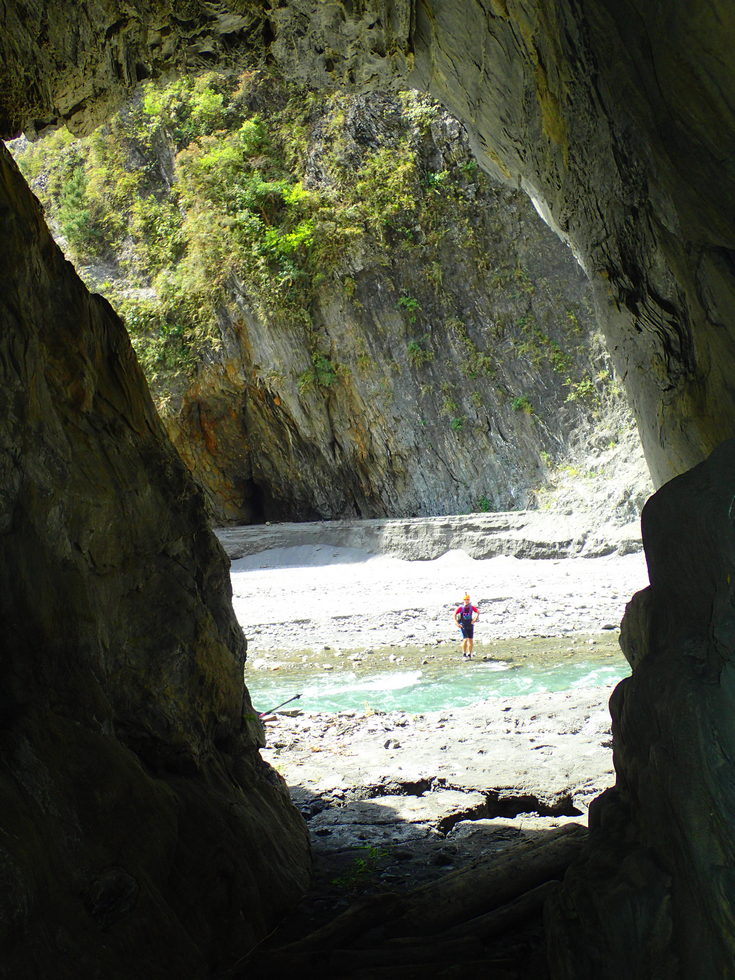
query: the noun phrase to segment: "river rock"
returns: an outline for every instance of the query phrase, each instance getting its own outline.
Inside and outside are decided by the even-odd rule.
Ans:
[[[326,714],[305,713],[294,718],[277,714],[267,727],[269,745],[263,752],[288,782],[295,802],[307,819],[315,857],[317,881],[329,881],[330,875],[349,876],[353,861],[369,862],[372,871],[363,884],[372,884],[374,875],[414,882],[435,876],[439,867],[464,863],[489,852],[501,850],[518,838],[574,820],[585,821],[588,805],[613,781],[609,715],[605,707],[609,689],[498,699],[445,713],[407,714],[402,712]],[[332,897],[337,906],[346,898],[338,889]],[[393,747],[385,749],[386,734]]]

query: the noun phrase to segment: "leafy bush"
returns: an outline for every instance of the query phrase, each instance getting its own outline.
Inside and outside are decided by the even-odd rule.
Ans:
[[[527,396],[518,396],[511,400],[511,406],[514,411],[520,411],[530,415],[533,411],[532,405]]]
[[[238,321],[243,299],[255,315],[302,335],[307,349],[314,352],[309,368],[296,380],[302,390],[328,391],[337,381],[339,370],[321,350],[325,342],[313,332],[311,310],[320,282],[333,271],[344,272],[344,257],[361,241],[376,250],[411,247],[417,227],[432,229],[452,206],[453,174],[443,169],[422,179],[417,160],[420,147],[440,108],[413,92],[399,94],[403,118],[384,145],[348,146],[348,96],[319,94],[255,73],[206,72],[197,77],[183,76],[168,84],[145,82],[132,102],[88,138],[78,141],[63,129],[24,149],[18,161],[66,241],[71,258],[85,264],[95,257],[116,262],[126,287],[98,286],[123,314],[138,354],[160,404],[168,387],[178,390],[200,362],[220,346],[220,323]],[[317,116],[325,136],[319,179],[306,183],[311,134]],[[408,341],[407,354],[414,367],[427,363],[435,356],[424,337]],[[417,298],[404,294],[397,302],[410,324],[418,321],[422,309]],[[362,354],[362,366],[373,359]]]
[[[410,296],[401,296],[397,302],[398,307],[402,309],[406,312],[409,323],[414,324],[417,320],[417,314],[420,312],[421,308],[419,301],[415,298]]]
[[[319,387],[329,389],[335,384],[338,378],[337,369],[328,356],[319,352],[313,352],[312,357],[312,366],[298,377],[298,388],[302,393]]]
[[[332,879],[331,883],[336,886],[344,888],[350,891],[358,891],[367,887],[389,855],[389,850],[371,845],[366,845],[354,859],[350,868],[343,874]]]
[[[407,347],[407,354],[410,362],[416,367],[418,367],[433,360],[435,356],[434,351],[428,349],[423,345],[427,342],[425,335],[421,340],[413,339],[408,342]]]

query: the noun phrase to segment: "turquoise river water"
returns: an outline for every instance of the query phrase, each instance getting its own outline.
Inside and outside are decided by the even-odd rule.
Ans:
[[[287,707],[319,712],[332,712],[367,709],[415,713],[467,706],[492,698],[499,698],[610,685],[629,675],[629,667],[622,658],[608,659],[578,659],[554,664],[514,663],[496,660],[465,663],[458,661],[404,669],[398,668],[369,672],[338,669],[321,673],[312,669],[300,675],[292,670],[281,673],[247,672],[246,681],[255,710],[263,713],[298,693],[302,697]]]

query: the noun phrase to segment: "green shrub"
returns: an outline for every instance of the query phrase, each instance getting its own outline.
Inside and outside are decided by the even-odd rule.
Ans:
[[[527,396],[518,396],[511,400],[511,406],[514,411],[520,411],[530,415],[533,411],[532,405]]]
[[[328,356],[322,353],[314,352],[311,357],[312,362],[311,367],[300,375],[297,382],[299,390],[301,393],[317,388],[329,389],[335,384],[338,378],[338,371]]]
[[[429,173],[426,178],[426,184],[429,190],[436,192],[439,192],[447,185],[450,175],[448,170],[445,169],[441,171]]]
[[[407,347],[407,354],[410,362],[416,367],[418,367],[433,360],[435,356],[434,351],[428,349],[423,345],[427,342],[425,334],[421,340],[413,339],[408,342]]]
[[[589,377],[583,377],[578,381],[574,381],[570,378],[565,379],[564,384],[568,390],[565,402],[581,401],[589,403],[593,402],[597,399],[598,395],[593,379]]]
[[[242,302],[257,316],[303,337],[306,350],[315,351],[308,369],[297,379],[300,389],[327,390],[335,385],[341,371],[319,348],[320,340],[311,334],[311,309],[320,283],[335,271],[344,272],[344,257],[357,244],[367,244],[374,252],[411,247],[419,227],[434,245],[441,241],[455,181],[454,168],[421,177],[417,163],[420,140],[441,109],[413,92],[399,94],[409,126],[396,127],[386,145],[355,150],[346,135],[348,99],[345,95],[316,93],[254,73],[208,72],[167,83],[145,82],[132,102],[88,138],[80,141],[63,129],[26,148],[18,162],[30,181],[45,176],[36,189],[49,216],[66,238],[72,259],[84,264],[94,257],[116,257],[126,280],[124,291],[109,284],[101,289],[124,315],[134,345],[160,404],[168,387],[179,390],[201,360],[220,345],[220,323],[240,319]],[[310,136],[318,113],[328,137],[320,162],[324,179],[304,187]],[[408,359],[415,368],[435,358],[427,335],[407,341]],[[405,294],[397,302],[408,323],[417,323],[422,312],[419,299]],[[431,285],[441,290],[441,266],[426,264]],[[455,400],[447,396],[442,407],[449,417],[459,417]],[[364,351],[356,356],[359,367],[375,364]],[[389,379],[383,378],[387,398],[393,394]],[[345,292],[356,292],[353,279]]]
[[[417,320],[417,314],[422,310],[419,302],[416,298],[409,296],[401,296],[397,302],[398,307],[406,312],[409,323],[414,324]]]
[[[367,844],[354,859],[351,866],[344,874],[334,878],[331,883],[336,886],[344,888],[350,891],[358,891],[368,886],[377,872],[384,863],[389,854],[387,849]]]

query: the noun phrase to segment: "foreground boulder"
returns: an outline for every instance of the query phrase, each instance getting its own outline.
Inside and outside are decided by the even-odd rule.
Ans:
[[[642,528],[651,584],[628,603],[620,642],[634,673],[617,687],[611,700],[617,784],[594,803],[590,811],[591,846],[589,857],[571,871],[548,922],[555,975],[573,978],[630,976],[630,963],[637,963],[636,977],[731,977],[735,958],[735,902],[731,888],[735,866],[732,829],[735,818],[735,728],[734,719],[735,689],[735,536],[732,504],[735,491],[735,440],[722,444],[707,461],[664,486],[649,501],[643,511]]]
[[[259,758],[262,729],[243,685],[244,639],[231,610],[227,560],[208,528],[199,494],[161,428],[123,326],[105,300],[89,294],[54,243],[33,198],[5,149],[0,152],[0,218],[5,274],[0,300],[0,398],[3,410],[0,431],[0,610],[3,629],[0,663],[0,732],[3,766],[0,776],[0,940],[3,977],[132,977],[145,962],[150,976],[207,976],[212,968],[226,965],[256,942],[306,886],[309,858],[307,835],[278,775]]]

